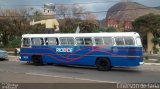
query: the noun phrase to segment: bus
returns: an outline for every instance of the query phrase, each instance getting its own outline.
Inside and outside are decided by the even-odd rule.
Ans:
[[[61,33],[51,34],[26,34],[22,35],[22,40],[20,54],[20,61],[32,62],[34,65],[51,64],[51,63],[56,64],[69,65],[90,66],[96,67],[99,70],[105,71],[106,70],[111,70],[112,67],[134,67],[143,64],[143,47],[141,41],[140,35],[138,33],[134,32],[116,32],[110,33],[105,32],[103,33],[69,33],[65,34]]]

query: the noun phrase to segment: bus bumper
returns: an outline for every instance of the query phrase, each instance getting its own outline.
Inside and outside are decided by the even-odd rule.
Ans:
[[[143,62],[139,62],[140,65],[143,65],[145,63]]]
[[[21,56],[19,56],[19,60],[21,60]]]

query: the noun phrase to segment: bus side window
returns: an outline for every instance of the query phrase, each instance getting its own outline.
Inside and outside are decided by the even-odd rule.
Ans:
[[[23,38],[23,47],[29,47],[30,45],[30,39],[28,38]]]
[[[91,38],[84,38],[85,45],[90,46],[92,46],[93,45],[92,40]]]
[[[140,37],[137,37],[136,40],[136,42],[138,46],[142,46],[142,43]]]
[[[112,46],[114,44],[112,38],[110,37],[103,37],[104,44],[110,46]]]
[[[44,45],[44,43],[43,38],[31,38],[32,44],[33,45],[37,46]]]
[[[125,42],[125,45],[134,45],[134,41],[132,37],[126,37],[124,38]]]
[[[78,45],[82,45],[83,46],[84,45],[89,46],[93,45],[92,40],[92,39],[88,37],[82,38],[83,37],[77,38],[79,37],[76,38],[77,44]]]
[[[50,38],[45,38],[45,44],[48,45],[58,45],[58,39],[56,38],[48,37]]]
[[[124,41],[122,37],[118,37],[120,38],[115,38],[115,41],[117,45],[125,45]]]
[[[61,45],[74,45],[74,38],[70,37],[61,37],[60,39]]]
[[[83,38],[79,38],[77,37],[76,39],[77,45],[84,45],[84,41]]]
[[[40,38],[41,45],[44,45],[44,42],[43,38]]]
[[[68,45],[74,45],[75,44],[74,39],[75,38],[67,38]]]
[[[95,37],[95,44],[98,45],[103,45],[103,41],[102,37]]]

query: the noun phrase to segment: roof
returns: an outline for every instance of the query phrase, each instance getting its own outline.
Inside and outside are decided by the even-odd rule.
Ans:
[[[127,36],[125,37],[129,36],[133,36],[137,37],[140,35],[138,33],[134,32],[110,32],[106,33],[108,32],[105,32],[101,33],[66,33],[68,34],[64,33],[66,34],[62,33],[50,34],[23,34],[22,37],[107,37],[122,36]]]

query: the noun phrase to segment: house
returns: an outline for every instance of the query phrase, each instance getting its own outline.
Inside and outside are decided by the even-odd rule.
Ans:
[[[106,27],[114,27],[115,28],[119,31],[127,31],[133,29],[132,21],[127,20],[125,21],[119,21],[116,19],[110,17],[106,19]],[[122,30],[118,30],[120,29],[122,29]]]
[[[106,25],[107,27],[111,27],[118,28],[119,27],[119,23],[118,20],[117,20],[113,18],[108,17],[110,18],[106,19]]]
[[[123,23],[124,27],[124,30],[127,31],[133,29],[132,21],[124,21],[124,25]]]

